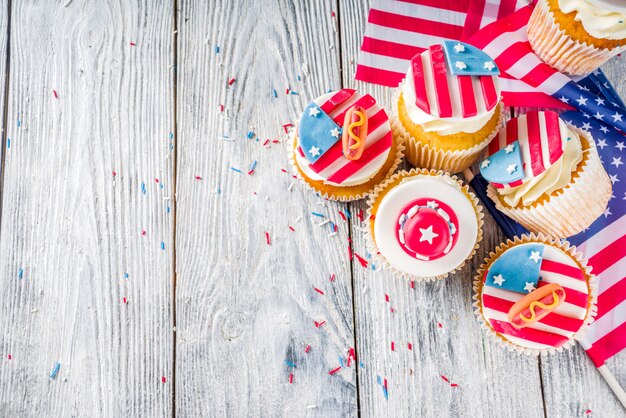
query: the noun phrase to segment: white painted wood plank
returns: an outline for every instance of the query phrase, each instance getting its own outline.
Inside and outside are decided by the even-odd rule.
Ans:
[[[358,264],[354,265],[356,316],[357,353],[365,367],[359,373],[360,410],[363,416],[455,416],[542,417],[543,413],[540,378],[537,359],[517,356],[500,349],[482,334],[471,308],[472,280],[475,271],[484,257],[504,238],[487,213],[485,221],[485,237],[477,254],[459,273],[437,283],[417,284],[411,289],[409,283],[392,277],[388,272],[365,270]],[[343,79],[344,85],[369,92],[389,105],[392,89],[354,81],[353,76],[368,9],[367,1],[360,2],[340,1]],[[361,224],[357,223],[353,229],[353,238],[356,251],[364,255],[366,251]],[[377,384],[377,376],[388,379],[389,394],[386,400],[381,386]],[[364,203],[353,205],[352,212],[367,208]],[[453,388],[441,376],[460,386]],[[391,351],[391,341],[395,342],[395,350]],[[413,344],[413,350],[408,349],[407,343]],[[389,295],[389,304],[385,300],[385,295]]]
[[[0,138],[4,140],[6,128],[4,125],[4,116],[6,85],[7,70],[6,66],[8,54],[7,46],[9,26],[8,5],[8,0],[0,0]],[[0,143],[0,162],[4,152],[3,145]],[[0,177],[2,174],[3,168],[0,165]],[[0,199],[2,195],[1,184],[0,181]]]
[[[0,416],[167,416],[172,409],[173,338],[172,334],[173,216],[168,213],[174,166],[169,147],[169,133],[173,128],[173,80],[170,65],[173,59],[173,10],[171,1],[144,4],[89,2],[27,2],[13,1],[11,15],[11,70],[8,107],[10,146],[6,155],[0,247]],[[48,377],[57,363],[61,366],[54,380]]]
[[[350,272],[347,248],[348,227],[337,212],[346,205],[327,202],[318,206],[319,199],[297,184],[289,191],[293,178],[280,169],[288,169],[287,146],[281,125],[295,122],[306,103],[330,88],[340,88],[338,35],[334,32],[331,17],[332,3],[327,1],[253,1],[180,2],[179,16],[178,142],[179,146],[177,220],[177,309],[176,412],[181,416],[337,416],[357,414],[355,366],[330,374],[354,343]],[[338,224],[339,234],[329,238],[330,226],[316,227],[323,219],[309,215],[313,210]],[[263,148],[266,137],[280,141]],[[299,95],[285,95],[285,87],[298,91]],[[254,175],[246,174],[253,162],[257,161]],[[250,130],[256,132],[253,140],[245,137]],[[265,231],[270,233],[271,245],[266,244]],[[226,133],[233,141],[219,139]],[[314,322],[327,321],[318,329]],[[304,352],[306,345],[312,345],[309,354]],[[295,378],[289,385],[290,372]],[[316,293],[315,286],[326,294]],[[230,87],[227,80],[236,79]]]

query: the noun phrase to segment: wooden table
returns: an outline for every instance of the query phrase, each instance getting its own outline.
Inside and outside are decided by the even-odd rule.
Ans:
[[[479,263],[504,238],[488,215],[481,250],[460,273],[441,282],[411,285],[348,257],[348,240],[358,255],[367,257],[359,214],[365,203],[342,204],[322,201],[293,181],[288,168],[286,136],[281,125],[295,122],[305,104],[329,88],[356,87],[389,104],[391,90],[352,80],[368,8],[367,0],[168,1],[128,2],[0,0],[0,112],[3,116],[0,252],[0,416],[355,416],[578,417],[590,410],[598,417],[624,416],[624,411],[580,348],[545,358],[520,357],[499,349],[482,334],[471,310],[471,279]],[[626,97],[623,60],[605,66],[609,77]],[[619,381],[626,384],[626,353],[608,362]],[[331,236],[331,225],[317,226],[327,218],[337,225],[338,234]],[[347,367],[348,349],[355,348],[357,360]],[[387,400],[377,379],[388,379]],[[340,212],[352,214],[345,222]]]

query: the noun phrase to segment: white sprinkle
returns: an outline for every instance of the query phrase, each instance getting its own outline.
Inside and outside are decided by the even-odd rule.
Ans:
[[[72,0],[67,0],[64,5],[64,7],[67,7],[71,4]]]
[[[293,182],[292,182],[289,187],[288,190],[288,191],[292,191],[293,188],[295,183]]]
[[[330,237],[334,236],[338,234],[337,232],[334,232],[328,235],[328,237]]]
[[[318,224],[316,224],[320,227],[321,227],[331,222],[329,219],[326,220]]]
[[[302,221],[302,216],[298,217],[294,222],[294,224],[297,224],[301,219]]]

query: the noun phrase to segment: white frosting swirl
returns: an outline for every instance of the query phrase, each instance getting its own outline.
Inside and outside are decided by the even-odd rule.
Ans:
[[[581,22],[586,32],[596,38],[602,39],[617,40],[626,39],[626,12],[624,4],[606,4],[609,2],[595,2],[592,0],[558,0],[558,5],[562,12],[567,13],[576,12],[575,20]]]

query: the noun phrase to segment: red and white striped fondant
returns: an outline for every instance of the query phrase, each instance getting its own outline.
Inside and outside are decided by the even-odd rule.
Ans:
[[[571,257],[560,249],[550,245],[546,245],[544,250],[540,273],[539,287],[552,283],[556,283],[562,286],[566,293],[565,301],[552,312],[539,321],[525,328],[517,329],[509,322],[507,314],[512,305],[524,296],[523,294],[483,285],[481,295],[482,315],[493,330],[512,343],[525,348],[542,350],[561,347],[573,337],[583,326],[587,317],[590,306],[590,291],[585,273]],[[487,270],[483,278],[483,284],[489,272]]]
[[[497,75],[485,75],[480,76],[464,75],[453,75],[447,68],[446,59],[442,45],[432,45],[425,51],[411,58],[411,71],[416,100],[415,105],[428,114],[438,118],[467,118],[475,116],[482,112],[489,112],[498,104],[500,97],[497,86]]]
[[[501,130],[498,135],[489,145],[489,155],[493,154],[515,141],[519,141],[524,173],[524,178],[508,184],[492,183],[495,188],[516,187],[542,174],[562,157],[567,140],[569,130],[564,122],[559,118],[558,114],[552,111],[530,111],[524,115],[512,119],[507,122],[506,128]]]
[[[384,109],[377,105],[376,101],[370,94],[361,94],[352,89],[342,89],[342,90],[326,94],[316,99],[315,103],[336,122],[339,126],[343,125],[345,115],[348,109],[356,105],[363,107],[366,111],[368,119],[368,131],[363,154],[359,160],[348,160],[343,154],[341,138],[314,163],[310,163],[306,158],[301,148],[298,146],[296,158],[298,164],[307,176],[316,179],[322,179],[330,183],[341,185],[356,185],[364,183],[374,176],[383,166],[392,148],[393,142],[391,129],[387,115]]]

